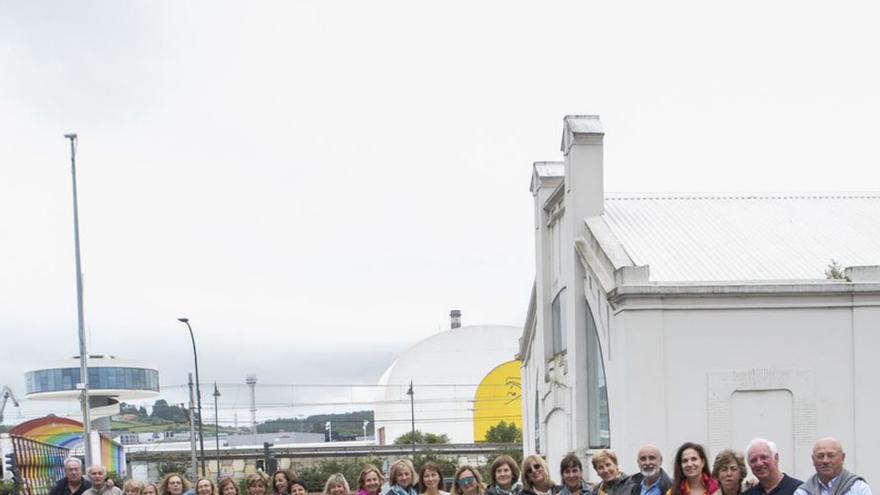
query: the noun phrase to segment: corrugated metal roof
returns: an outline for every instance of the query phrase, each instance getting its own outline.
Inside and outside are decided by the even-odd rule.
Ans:
[[[604,218],[636,265],[649,265],[651,282],[694,282],[804,280],[821,280],[828,265],[834,259],[843,266],[880,265],[880,193],[790,194],[763,194],[606,194]]]

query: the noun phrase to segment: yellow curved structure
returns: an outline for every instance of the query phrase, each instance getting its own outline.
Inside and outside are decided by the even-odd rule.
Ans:
[[[502,421],[516,424],[518,428],[522,430],[521,383],[521,362],[517,360],[512,360],[498,366],[488,373],[482,380],[476,391],[474,406],[474,442],[485,441],[488,430]]]

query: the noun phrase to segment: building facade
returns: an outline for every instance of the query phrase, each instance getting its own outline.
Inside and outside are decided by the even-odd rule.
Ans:
[[[535,162],[530,189],[534,197],[536,277],[520,344],[523,388],[524,450],[546,455],[554,470],[565,453],[575,452],[586,461],[595,449],[614,448],[625,472],[636,472],[635,454],[640,446],[652,442],[663,450],[667,471],[677,445],[689,440],[706,445],[710,458],[728,446],[742,451],[750,439],[759,435],[778,442],[783,471],[804,479],[813,472],[810,456],[812,443],[821,436],[838,436],[847,452],[847,468],[872,479],[880,476],[880,428],[870,419],[880,404],[880,390],[870,377],[880,376],[880,361],[874,358],[880,347],[880,194],[606,194],[603,187],[603,129],[597,116],[569,116],[564,119],[561,162]],[[824,272],[833,259],[842,263],[841,278],[827,279]]]

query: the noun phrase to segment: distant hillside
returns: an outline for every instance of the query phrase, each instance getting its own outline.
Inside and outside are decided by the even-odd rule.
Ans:
[[[326,414],[314,415],[303,418],[276,418],[257,425],[258,433],[272,433],[281,431],[323,433],[327,421],[331,421],[334,439],[338,437],[355,437],[364,435],[363,424],[365,420],[369,422],[366,431],[368,436],[373,434],[374,428],[374,412],[368,410],[337,414]]]

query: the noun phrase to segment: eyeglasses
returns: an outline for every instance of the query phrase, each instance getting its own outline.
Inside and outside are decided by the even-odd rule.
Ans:
[[[539,471],[543,470],[543,466],[539,464],[535,463],[537,464],[532,464],[531,467],[533,472],[535,471]]]
[[[464,477],[457,480],[456,483],[460,486],[464,486],[469,485],[475,483],[476,479],[475,477],[471,476],[467,477]]]

